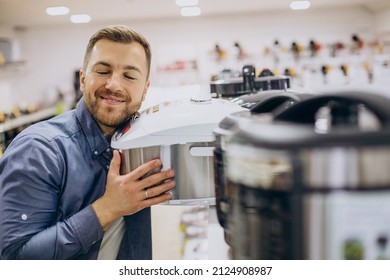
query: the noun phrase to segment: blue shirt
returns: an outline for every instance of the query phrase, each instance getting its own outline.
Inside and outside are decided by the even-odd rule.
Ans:
[[[104,232],[91,205],[98,198],[104,193],[108,169],[113,153],[107,140],[86,107],[82,98],[76,108],[52,119],[32,125],[17,135],[0,159],[0,259],[96,259]],[[117,259],[151,259],[151,240],[150,207],[135,214],[124,217],[126,228]]]

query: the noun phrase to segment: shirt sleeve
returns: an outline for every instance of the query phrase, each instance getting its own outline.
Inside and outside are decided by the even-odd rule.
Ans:
[[[55,141],[50,141],[39,135],[26,134],[22,137],[18,137],[7,149],[0,161],[0,259],[70,259],[86,253],[103,235],[103,231],[92,207],[88,205],[80,211],[62,220],[58,221],[62,189],[64,185],[64,164]]]

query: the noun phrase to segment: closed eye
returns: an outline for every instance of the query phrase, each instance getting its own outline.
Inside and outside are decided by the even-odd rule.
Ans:
[[[125,78],[131,80],[135,80],[136,78],[132,76],[128,75],[124,75]]]
[[[109,73],[109,71],[96,71],[97,73],[101,75],[105,75]]]

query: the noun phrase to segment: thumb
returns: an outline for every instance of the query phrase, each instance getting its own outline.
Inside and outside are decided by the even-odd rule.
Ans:
[[[108,174],[119,176],[120,174],[120,170],[121,158],[120,153],[118,150],[114,150],[113,153],[113,157],[110,164],[109,170]]]

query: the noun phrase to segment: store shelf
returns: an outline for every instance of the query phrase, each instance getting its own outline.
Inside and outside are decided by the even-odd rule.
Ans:
[[[3,68],[11,67],[16,66],[20,66],[25,64],[25,61],[10,61],[12,62],[7,62],[0,64],[0,69]]]
[[[57,111],[57,107],[52,107],[44,109],[43,109],[37,112],[26,115],[21,116],[17,118],[10,120],[7,121],[2,124],[0,124],[0,133],[2,133],[13,129],[22,126],[46,119],[56,115]]]
[[[9,74],[14,74],[20,72],[20,71],[25,69],[25,61],[14,61],[12,62],[8,62],[1,64],[0,65],[0,75]]]

